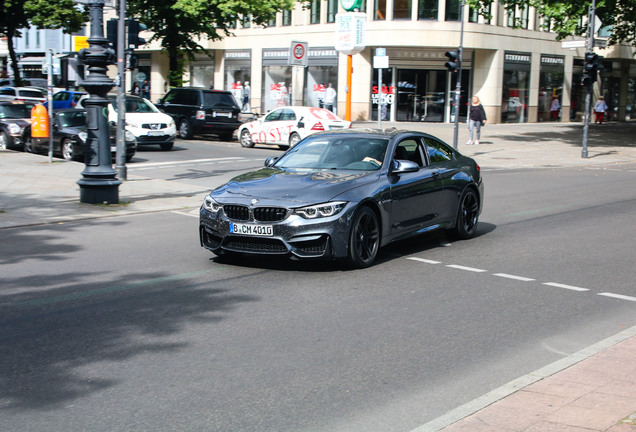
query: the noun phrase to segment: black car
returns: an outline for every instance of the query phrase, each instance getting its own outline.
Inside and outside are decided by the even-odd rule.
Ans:
[[[156,105],[162,111],[172,116],[176,124],[179,136],[183,139],[190,139],[196,134],[217,134],[222,140],[231,141],[234,133],[241,124],[239,119],[240,109],[232,93],[228,91],[211,90],[203,88],[191,87],[172,88]]]
[[[231,253],[272,254],[286,255],[298,258],[327,258],[346,259],[354,268],[369,267],[376,258],[379,248],[391,242],[437,229],[444,229],[457,238],[466,239],[475,236],[483,199],[483,184],[479,166],[474,160],[461,154],[434,136],[420,132],[390,130],[347,129],[317,133],[304,139],[281,156],[268,159],[264,168],[238,176],[214,190],[206,197],[200,211],[199,235],[201,245],[217,254]]]
[[[84,156],[85,145],[87,138],[86,111],[82,109],[64,109],[53,112],[53,155],[60,156],[66,160],[73,160],[82,161]],[[49,138],[32,138],[31,143],[25,150],[35,153],[48,153],[49,149]],[[130,132],[125,131],[126,153],[126,161],[129,162],[135,155],[137,146],[135,138]],[[111,154],[114,160],[116,153],[116,127],[110,126],[110,140]]]
[[[0,149],[23,149],[26,141],[30,140],[31,132],[31,110],[34,104],[16,101],[0,100]]]

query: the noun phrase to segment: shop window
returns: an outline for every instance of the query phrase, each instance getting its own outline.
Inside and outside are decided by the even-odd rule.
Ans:
[[[374,20],[385,20],[386,18],[386,0],[374,0],[375,2],[375,7]]]
[[[446,0],[446,8],[445,21],[459,21],[460,17],[461,0]]]
[[[292,66],[264,66],[263,71],[262,80],[263,84],[262,91],[262,108],[264,112],[268,112],[278,107],[290,105],[291,97],[290,92],[290,88],[292,80]]]
[[[419,0],[418,7],[418,19],[421,20],[428,20],[426,19],[437,20],[438,18],[438,0]]]
[[[337,66],[308,66],[306,69],[305,79],[306,85],[306,92],[304,98],[303,105],[324,108],[324,99],[326,94],[326,90],[329,83],[336,89],[338,88],[338,70]],[[334,107],[334,113],[338,110]]]
[[[328,0],[327,5],[327,22],[330,23],[334,23],[335,21],[335,17],[338,11],[338,0]]]
[[[310,13],[310,24],[319,24],[320,22],[321,8],[321,0],[312,0],[311,2]]]
[[[397,20],[402,19],[411,19],[411,0],[394,0],[393,19]]]

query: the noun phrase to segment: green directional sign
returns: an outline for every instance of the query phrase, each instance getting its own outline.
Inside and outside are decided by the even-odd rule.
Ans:
[[[351,11],[360,10],[363,0],[340,0],[340,3],[343,8],[347,11]]]

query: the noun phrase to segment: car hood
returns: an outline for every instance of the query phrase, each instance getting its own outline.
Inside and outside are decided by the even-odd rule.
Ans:
[[[27,126],[31,125],[32,122],[31,119],[10,118],[9,118],[3,118],[5,119],[0,119],[0,123],[7,124],[13,123],[18,125],[23,128]]]
[[[141,113],[127,112],[125,115],[127,121],[140,124],[149,123],[164,123],[168,124],[172,121],[172,117],[166,114],[162,113]]]
[[[354,188],[374,182],[378,177],[378,172],[360,171],[305,170],[301,171],[291,171],[274,168],[264,168],[243,174],[234,178],[224,185],[214,190],[210,195],[221,204],[235,203],[240,204],[247,204],[254,199],[259,199],[259,205],[293,206],[326,202]]]

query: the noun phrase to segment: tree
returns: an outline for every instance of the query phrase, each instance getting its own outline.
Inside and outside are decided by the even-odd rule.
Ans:
[[[171,86],[182,86],[182,78],[186,58],[192,59],[196,52],[200,52],[204,48],[196,41],[205,38],[212,40],[219,40],[232,34],[232,25],[244,17],[250,17],[253,24],[258,25],[266,25],[270,20],[274,19],[278,11],[289,10],[294,6],[294,0],[128,0],[128,16],[133,16],[146,25],[149,31],[153,32],[152,40],[158,40],[169,57],[169,72],[168,81]]]
[[[585,36],[587,31],[587,18],[589,8],[592,4],[592,0],[500,0],[500,2],[508,12],[512,12],[516,9],[529,6],[535,8],[538,14],[546,18],[545,25],[557,34],[557,39],[560,40],[573,35]],[[610,46],[622,42],[636,46],[636,2],[632,0],[596,0],[596,15],[602,22],[604,26],[612,26],[612,35],[608,42]],[[467,4],[481,15],[488,18],[492,0],[466,0]]]
[[[68,33],[80,30],[88,18],[85,12],[77,8],[73,0],[0,0],[0,35],[6,36],[14,77],[18,86],[23,84],[21,78],[14,46],[14,39],[21,36],[21,30],[32,25],[42,29],[57,29],[61,28]]]

